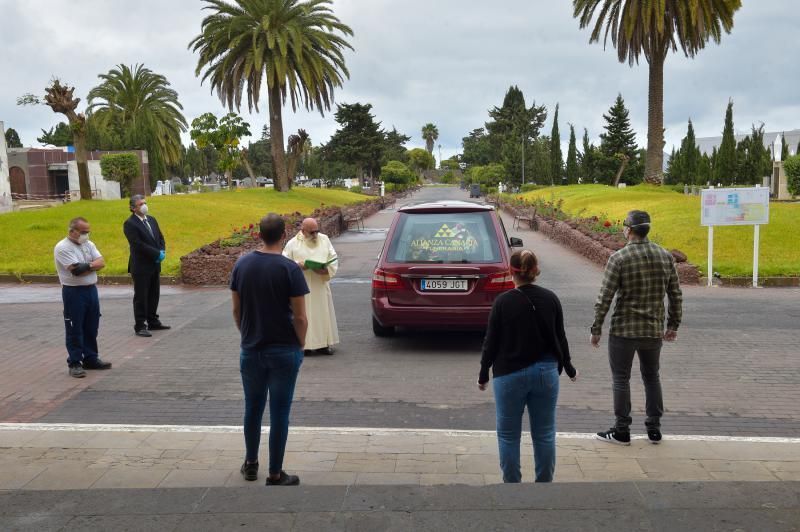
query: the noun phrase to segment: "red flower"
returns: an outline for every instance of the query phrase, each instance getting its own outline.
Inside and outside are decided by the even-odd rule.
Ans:
[[[612,225],[610,221],[606,220],[603,225],[607,228],[612,226],[610,225]]]
[[[249,226],[249,230],[250,228],[251,230],[254,228],[254,224],[251,223]]]

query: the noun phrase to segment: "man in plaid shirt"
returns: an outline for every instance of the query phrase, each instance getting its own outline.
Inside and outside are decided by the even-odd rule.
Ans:
[[[659,372],[659,362],[662,340],[670,342],[676,340],[682,314],[682,296],[674,259],[671,253],[647,239],[650,228],[650,216],[647,212],[636,210],[629,212],[624,223],[623,233],[628,242],[624,248],[611,255],[606,267],[602,286],[595,305],[595,319],[591,329],[591,344],[598,349],[604,320],[616,293],[616,304],[612,315],[609,336],[609,361],[612,374],[614,411],[616,418],[615,426],[606,431],[597,433],[596,437],[601,440],[622,445],[630,445],[631,404],[629,383],[634,354],[638,353],[646,397],[646,425],[649,442],[656,444],[661,441],[660,420],[663,413],[663,403]],[[668,299],[667,325],[664,331],[665,310],[664,305],[665,295]]]

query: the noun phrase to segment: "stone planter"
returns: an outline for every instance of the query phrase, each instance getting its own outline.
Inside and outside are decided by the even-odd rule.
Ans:
[[[190,285],[227,285],[235,262],[241,256],[258,248],[260,244],[259,239],[252,239],[239,246],[223,247],[219,240],[195,250],[181,258],[181,282]],[[298,212],[284,215],[289,239],[296,235],[304,218],[311,217],[317,219],[321,232],[331,237],[336,237],[345,230],[343,218],[359,214],[365,218],[379,211],[383,203],[379,197],[342,208],[338,207],[323,207],[314,211],[309,215],[304,215]]]

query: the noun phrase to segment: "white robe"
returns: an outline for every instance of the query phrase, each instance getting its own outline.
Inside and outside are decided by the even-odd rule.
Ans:
[[[305,297],[308,328],[305,344],[305,349],[310,350],[332,346],[339,343],[338,329],[330,284],[330,280],[335,276],[339,264],[338,259],[326,267],[330,276],[322,276],[310,270],[303,271],[310,292]],[[329,238],[325,235],[320,233],[317,237],[317,245],[311,248],[307,243],[301,231],[289,241],[284,248],[283,255],[296,262],[308,259],[323,263],[328,261],[337,256]]]

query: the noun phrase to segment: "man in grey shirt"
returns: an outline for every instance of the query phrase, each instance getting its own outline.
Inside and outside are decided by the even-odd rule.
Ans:
[[[66,334],[66,345],[68,356],[69,375],[78,378],[86,377],[85,370],[101,370],[110,369],[113,364],[100,360],[98,353],[97,338],[100,315],[100,309],[97,288],[97,271],[104,267],[105,263],[96,246],[89,240],[90,232],[90,224],[85,218],[77,217],[70,221],[68,236],[56,244],[54,251],[55,264],[62,290],[63,311]]]

